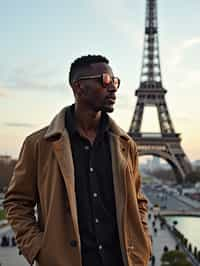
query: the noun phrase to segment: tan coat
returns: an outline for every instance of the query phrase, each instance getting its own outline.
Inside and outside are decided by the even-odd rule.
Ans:
[[[6,210],[8,219],[16,235],[17,244],[20,250],[32,266],[37,254],[37,265],[42,266],[81,266],[81,248],[77,214],[73,163],[69,137],[64,124],[64,117],[66,109],[65,107],[54,119],[49,126],[27,137],[23,145],[15,170],[5,197],[4,206]],[[138,162],[136,146],[132,139],[116,125],[112,119],[110,119],[110,139],[114,185],[117,219],[121,249],[125,266],[146,266],[148,263],[151,247],[146,221],[147,205],[147,201],[140,191],[141,179],[138,170]],[[34,211],[34,207],[37,203],[38,219],[35,218]]]

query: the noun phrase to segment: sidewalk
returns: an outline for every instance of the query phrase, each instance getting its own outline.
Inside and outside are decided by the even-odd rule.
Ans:
[[[23,256],[19,256],[18,253],[18,248],[9,246],[10,247],[1,247],[0,245],[0,266],[26,266],[30,265],[28,263]],[[2,235],[5,235],[10,237],[13,236],[13,233],[9,225],[6,226],[0,229],[0,237],[2,237]]]
[[[176,246],[176,242],[174,238],[169,231],[165,225],[162,230],[160,227],[160,220],[157,218],[155,221],[155,227],[152,226],[152,222],[154,221],[154,217],[152,212],[150,212],[151,214],[151,219],[148,220],[150,234],[152,235],[153,243],[153,251],[152,255],[156,256],[155,257],[155,266],[160,266],[161,264],[160,260],[164,250],[164,247],[167,246],[168,248],[168,250],[174,250]],[[158,229],[157,230],[157,233],[154,232],[154,228]],[[152,266],[151,262],[150,260],[149,266]]]
[[[26,266],[30,265],[28,263],[23,256],[19,256],[18,253],[18,249],[15,247],[0,247],[0,266]]]

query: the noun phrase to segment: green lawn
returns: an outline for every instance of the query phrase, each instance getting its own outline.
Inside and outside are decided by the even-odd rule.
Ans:
[[[6,219],[5,218],[5,211],[0,209],[0,220]]]
[[[142,176],[142,182],[146,184],[148,184],[153,182],[153,178],[148,176]]]

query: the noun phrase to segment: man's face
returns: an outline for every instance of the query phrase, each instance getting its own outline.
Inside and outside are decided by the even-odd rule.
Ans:
[[[114,106],[116,98],[116,92],[117,90],[111,82],[108,86],[104,86],[102,83],[100,78],[93,78],[91,79],[79,80],[80,91],[78,99],[79,102],[84,104],[85,105],[89,108],[96,112],[100,111],[111,112],[114,110]],[[94,63],[96,64],[92,64],[89,68],[85,68],[79,76],[79,78],[86,76],[96,76],[101,75],[105,73],[107,73],[112,77],[113,77],[113,73],[111,68],[108,64],[104,63]]]

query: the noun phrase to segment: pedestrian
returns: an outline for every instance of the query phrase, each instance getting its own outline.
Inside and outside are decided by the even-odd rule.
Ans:
[[[162,219],[160,222],[160,229],[163,230],[164,228],[165,223]]]
[[[9,245],[9,238],[5,235],[3,235],[1,239],[1,246],[4,247],[8,247]]]
[[[117,266],[134,265],[146,266],[149,260],[151,248],[151,242],[149,237],[146,218],[147,214],[147,201],[141,191],[141,179],[138,169],[138,154],[135,142],[112,120],[108,114],[113,111],[117,92],[120,85],[120,79],[114,76],[108,60],[102,56],[93,56],[89,55],[76,59],[71,66],[69,76],[69,81],[75,97],[75,104],[64,108],[53,120],[49,126],[38,131],[27,137],[24,143],[7,192],[5,196],[4,206],[7,213],[7,217],[15,232],[17,244],[21,252],[32,266],[35,260],[38,266],[64,266],[69,265],[82,266],[94,266],[113,265]],[[34,208],[37,204],[37,221],[34,215]]]
[[[168,246],[165,245],[163,249],[163,250],[165,253],[168,252],[169,248],[168,250]]]
[[[180,249],[179,244],[176,244],[175,249],[176,250],[178,251]]]
[[[152,255],[151,260],[151,266],[155,266],[155,257],[156,256]]]
[[[151,244],[153,244],[153,237],[154,236],[150,235]]]
[[[15,238],[16,237],[12,236],[11,241],[13,247],[17,245],[16,244]]]
[[[155,220],[153,220],[152,222],[152,226],[154,229],[156,222],[155,224]]]

